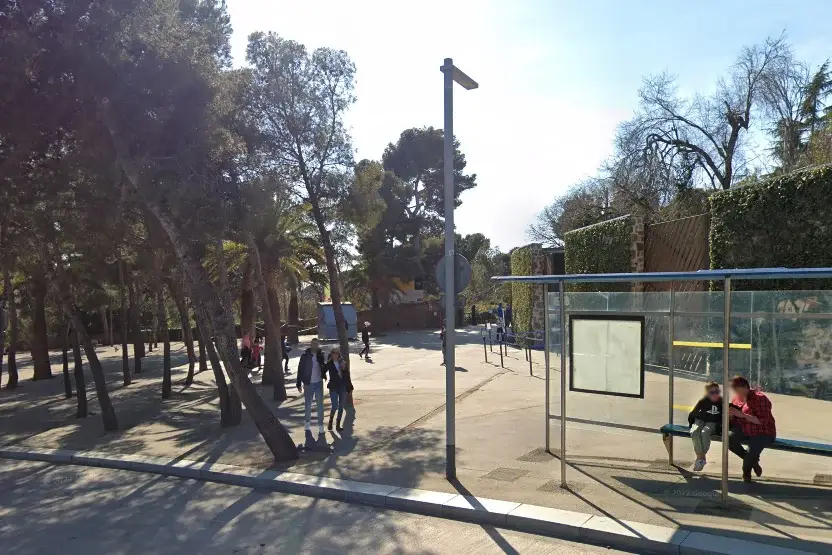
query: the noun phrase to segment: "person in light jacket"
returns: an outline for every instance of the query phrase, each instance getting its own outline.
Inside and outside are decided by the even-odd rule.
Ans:
[[[318,339],[313,339],[309,348],[300,357],[296,384],[299,392],[303,392],[305,405],[305,429],[311,432],[311,409],[313,396],[317,404],[317,411],[319,430],[319,434],[325,433],[323,422],[324,416],[323,383],[326,379],[326,363]]]

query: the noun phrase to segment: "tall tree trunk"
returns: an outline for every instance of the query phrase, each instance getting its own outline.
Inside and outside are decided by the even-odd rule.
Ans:
[[[168,280],[169,290],[173,298],[180,316],[183,338],[187,353],[189,366],[187,375],[185,381],[185,385],[189,385],[193,384],[196,358],[193,341],[193,332],[190,323],[190,318],[187,303],[183,293],[182,285],[178,283],[173,279]]]
[[[140,324],[138,298],[135,281],[132,274],[132,270],[129,266],[125,264],[125,272],[124,274],[128,289],[129,297],[129,321],[132,334],[132,338],[134,350],[134,372],[137,375],[142,373],[142,363],[141,359],[144,355],[144,346]]]
[[[126,300],[124,277],[124,263],[120,259],[117,263],[118,267],[120,303],[120,314],[121,326],[120,337],[122,349],[122,364],[123,386],[129,386],[132,382],[131,374],[129,365],[128,344],[128,316]]]
[[[76,418],[86,418],[88,415],[88,405],[86,392],[85,379],[83,369],[83,361],[81,353],[81,349],[77,332],[74,336],[73,347],[74,369],[74,375],[77,393],[77,403]]]
[[[66,398],[71,398],[73,394],[69,368],[68,352],[69,346],[70,327],[68,324],[65,331],[62,335],[62,371]]]
[[[230,302],[230,292],[227,269],[223,248],[223,243],[221,238],[216,238],[216,247],[218,251],[218,270],[220,286],[219,290],[221,302]],[[229,389],[229,422],[231,426],[240,425],[242,418],[242,401],[239,394],[233,385]],[[212,366],[215,370],[224,368],[230,382],[231,379],[231,363],[226,360],[223,365],[220,365],[220,357],[216,350],[216,343],[210,340],[206,346]],[[207,317],[205,312],[203,320],[212,337],[216,337],[214,329],[214,322]],[[224,383],[224,375],[222,381]]]
[[[169,399],[172,395],[172,376],[169,333],[167,319],[164,295],[164,287],[160,286],[157,295],[157,317],[159,324],[163,342],[163,366],[162,399]]]
[[[105,345],[109,345],[109,324],[108,324],[106,307],[102,306],[99,309],[99,315],[102,322],[103,331],[102,344]]]
[[[240,400],[233,387],[229,388],[226,381],[222,366],[213,343],[207,339],[209,326],[206,316],[195,308],[195,315],[198,323],[197,329],[201,350],[203,349],[210,360],[217,387],[221,413],[221,424],[224,428],[241,424],[242,408]]]
[[[241,308],[241,334],[243,335],[247,332],[251,333],[252,342],[256,334],[256,306],[254,290],[255,279],[254,275],[255,269],[249,259],[244,265],[242,277]]]
[[[264,311],[264,317],[266,328],[266,361],[262,377],[262,385],[274,385],[273,399],[283,402],[286,398],[284,376],[281,370],[280,339],[279,307],[278,292],[279,268],[277,261],[271,260],[264,270],[259,251],[253,237],[249,234],[248,241],[250,259],[254,267],[254,278]]]
[[[8,307],[9,314],[8,315],[9,341],[7,367],[8,374],[7,389],[15,389],[18,385],[19,378],[16,359],[16,351],[18,339],[18,323],[16,297],[12,288],[11,273],[8,264],[4,264],[4,289],[7,293]]]
[[[208,370],[207,357],[207,353],[205,344],[203,336],[199,327],[199,324],[197,323],[196,331],[196,335],[198,340],[199,356],[199,373],[204,372]]]
[[[146,207],[165,231],[187,276],[196,303],[203,307],[211,317],[212,327],[219,353],[228,364],[228,370],[231,381],[257,428],[276,460],[281,461],[298,459],[297,449],[291,437],[260,396],[241,365],[237,346],[231,300],[225,287],[217,288],[213,286],[201,261],[200,254],[191,242],[186,240],[176,223],[176,218],[168,212],[168,208],[158,203],[151,197],[140,195]],[[142,192],[143,185],[141,173],[130,157],[126,144],[116,125],[109,100],[101,102],[102,120],[107,127],[116,153],[116,158],[132,188],[137,192]]]
[[[299,312],[298,283],[293,281],[290,285],[289,290],[290,295],[288,307],[288,316],[289,324],[287,327],[287,339],[289,343],[294,344],[299,343],[299,333],[300,321]]]
[[[331,298],[342,356],[348,365],[349,361],[349,343],[347,335],[346,323],[341,302],[341,291],[334,249],[318,199],[312,196],[311,201],[313,216],[316,222],[321,238],[321,243],[324,250],[327,268],[330,282],[329,286]]]
[[[47,289],[42,275],[35,275],[33,279],[33,287],[34,307],[32,325],[32,336],[31,353],[34,369],[33,380],[49,379],[53,377],[51,369],[48,346],[48,330],[46,321],[45,308]]]

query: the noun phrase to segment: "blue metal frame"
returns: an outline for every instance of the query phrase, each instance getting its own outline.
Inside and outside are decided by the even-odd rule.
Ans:
[[[692,272],[619,273],[603,274],[578,274],[556,275],[526,276],[496,276],[491,278],[496,281],[535,283],[576,283],[645,282],[692,281],[721,280],[728,278],[743,280],[780,279],[805,279],[832,278],[832,268],[758,268],[750,269],[703,270]]]

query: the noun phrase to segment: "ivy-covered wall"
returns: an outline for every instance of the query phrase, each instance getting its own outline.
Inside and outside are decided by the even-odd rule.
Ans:
[[[631,261],[630,236],[632,229],[632,216],[623,216],[565,233],[564,244],[565,267],[567,274],[607,273],[631,272]],[[630,291],[630,285],[626,283],[579,283],[568,286],[570,291]]]
[[[528,332],[531,328],[533,293],[533,285],[524,283],[511,282],[512,316],[514,329],[518,332]],[[532,259],[532,245],[515,248],[511,254],[511,274],[527,276],[533,274]]]
[[[712,269],[759,267],[832,267],[832,180],[832,165],[826,165],[779,176],[712,195],[709,201],[711,213],[710,246],[710,260]],[[801,281],[762,280],[734,283],[733,288],[739,290],[791,289],[832,289],[832,280],[805,280]]]

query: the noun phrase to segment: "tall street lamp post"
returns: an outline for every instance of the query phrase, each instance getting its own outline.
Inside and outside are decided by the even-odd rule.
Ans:
[[[448,480],[456,479],[455,454],[455,303],[456,299],[455,282],[455,265],[454,209],[455,199],[454,183],[453,106],[453,82],[457,83],[467,90],[477,89],[478,85],[475,81],[453,65],[452,58],[446,58],[441,69],[444,75],[444,201],[445,223],[445,255],[448,262],[445,273],[445,298],[446,340],[445,350],[446,374],[446,476]]]

